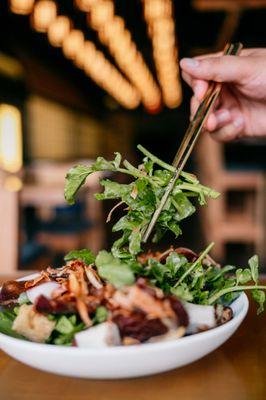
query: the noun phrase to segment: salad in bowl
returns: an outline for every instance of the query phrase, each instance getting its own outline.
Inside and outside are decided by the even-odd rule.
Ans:
[[[124,214],[113,226],[113,231],[122,233],[113,244],[110,251],[102,250],[95,256],[89,249],[74,250],[66,255],[64,265],[60,268],[48,267],[35,276],[26,280],[4,282],[0,292],[0,332],[16,339],[58,346],[69,346],[96,349],[108,347],[142,345],[176,340],[185,336],[190,336],[213,329],[227,323],[233,318],[232,304],[244,290],[250,290],[259,307],[258,312],[262,312],[265,299],[265,286],[259,284],[259,268],[257,255],[251,257],[246,268],[236,268],[230,265],[222,266],[215,262],[209,254],[214,244],[212,243],[199,254],[189,249],[173,246],[161,252],[143,251],[142,246],[142,235],[174,172],[174,168],[161,160],[142,147],[137,146],[144,155],[143,161],[137,168],[125,160],[122,164],[120,153],[116,153],[113,162],[98,156],[95,164],[88,166],[79,165],[72,168],[66,176],[65,196],[70,205],[74,203],[76,194],[91,173],[102,171],[129,175],[133,180],[126,184],[107,179],[100,181],[105,190],[96,196],[97,200],[114,199],[117,203],[108,215],[107,222],[111,220],[117,207],[124,207]],[[193,198],[198,199],[200,205],[206,205],[206,198],[217,198],[219,193],[201,184],[194,175],[182,172],[156,224],[153,241],[158,242],[166,232],[171,231],[176,237],[181,234],[180,222],[194,212]]]

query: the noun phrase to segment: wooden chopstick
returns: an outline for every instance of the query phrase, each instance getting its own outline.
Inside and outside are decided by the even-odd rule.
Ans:
[[[190,123],[183,140],[177,152],[172,164],[176,169],[175,173],[168,184],[158,207],[155,211],[147,228],[143,236],[143,242],[147,241],[160,214],[173,188],[183,169],[185,164],[191,153],[202,129],[203,125],[207,118],[221,90],[222,84],[217,82],[211,82],[208,90],[203,100],[200,104],[191,122]],[[239,54],[243,46],[240,42],[233,44],[227,44],[224,49],[223,54],[226,55],[235,55]]]

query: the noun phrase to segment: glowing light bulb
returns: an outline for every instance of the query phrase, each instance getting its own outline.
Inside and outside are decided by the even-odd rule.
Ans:
[[[47,32],[48,29],[51,23],[55,20],[57,13],[57,7],[54,1],[48,0],[42,0],[37,2],[34,8],[33,14],[32,17],[32,24],[35,30],[39,32]]]
[[[63,51],[66,57],[70,59],[75,59],[78,53],[82,51],[84,43],[84,37],[83,33],[79,30],[72,30],[66,37],[63,42]]]
[[[26,15],[31,13],[33,9],[34,3],[35,0],[10,0],[9,5],[10,3],[10,8],[12,12],[17,14]]]
[[[65,16],[57,16],[56,18],[51,24],[48,29],[48,38],[51,44],[56,47],[60,47],[62,44],[65,38],[69,33],[71,28],[71,24],[69,18]]]

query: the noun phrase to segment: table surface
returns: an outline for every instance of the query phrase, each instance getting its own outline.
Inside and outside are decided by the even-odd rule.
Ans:
[[[101,380],[91,380],[63,377],[36,370],[14,360],[0,351],[0,400],[61,400],[79,400],[83,399],[90,400],[173,400],[204,400],[209,399],[220,400],[261,400],[266,399],[266,318],[265,314],[258,316],[253,302],[251,302],[247,318],[237,332],[223,346],[204,358],[190,365],[168,372],[144,378],[119,380],[115,381]],[[5,279],[1,277],[0,282]]]

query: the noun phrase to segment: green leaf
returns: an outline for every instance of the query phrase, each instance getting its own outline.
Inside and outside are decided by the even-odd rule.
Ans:
[[[170,278],[174,278],[181,267],[183,267],[188,263],[187,258],[173,251],[167,258],[166,260],[165,267],[169,273]]]
[[[70,320],[66,316],[62,315],[58,320],[54,329],[60,333],[64,334],[68,334],[72,332],[74,327]]]
[[[16,314],[11,311],[9,311],[5,310],[0,312],[0,332],[4,334],[15,338],[27,340],[25,337],[15,332],[12,328],[14,319],[16,318]]]
[[[115,167],[115,168],[119,168],[120,164],[121,164],[121,160],[122,158],[120,153],[118,152],[113,153],[115,154],[115,158],[113,162],[113,163]]]
[[[101,185],[105,188],[103,193],[96,194],[95,197],[97,200],[112,199],[116,199],[120,198],[123,200],[125,196],[130,196],[131,193],[133,189],[133,185],[131,184],[122,184],[115,182],[112,181],[108,179],[105,179],[100,181]]]
[[[249,259],[248,263],[251,271],[251,275],[253,280],[256,284],[258,283],[259,273],[259,260],[257,255],[255,255]]]
[[[181,192],[171,197],[171,201],[177,212],[174,215],[174,219],[179,222],[180,221],[188,217],[194,213],[195,212],[195,208],[190,201],[185,195],[185,194]]]
[[[77,192],[84,183],[85,183],[86,179],[93,171],[92,167],[85,166],[81,165],[77,165],[77,166],[72,167],[68,172],[66,176],[66,180],[64,192],[65,197],[66,201],[70,204],[74,204],[75,200],[75,196]]]
[[[125,258],[132,258],[132,256],[130,255],[128,247],[127,248],[129,237],[131,232],[129,230],[125,230],[121,238],[117,239],[113,244],[112,248],[111,249],[112,255],[116,258],[122,259]]]
[[[243,284],[249,282],[251,279],[251,271],[248,269],[238,269],[237,268],[236,273],[237,284]]]
[[[68,253],[64,258],[65,261],[67,262],[73,260],[79,260],[83,261],[86,265],[90,265],[90,264],[94,263],[95,259],[95,255],[88,249],[83,249],[79,250],[73,250]]]
[[[172,287],[171,289],[171,293],[180,299],[190,302],[193,301],[193,295],[189,290],[188,286],[184,283],[183,283],[176,287]]]
[[[135,279],[134,274],[130,267],[130,265],[113,256],[112,254],[107,252],[108,251],[103,250],[97,255],[95,263],[100,277],[105,279],[116,287],[120,287],[126,285],[130,285],[134,283]]]
[[[265,293],[264,291],[255,289],[256,290],[252,290],[252,296],[254,300],[258,303],[259,307],[257,311],[257,314],[259,314],[263,312],[264,311]]]
[[[93,317],[93,322],[94,324],[98,324],[104,322],[108,317],[108,312],[107,308],[103,306],[98,306],[100,307],[97,307],[94,318]]]
[[[135,255],[137,255],[141,250],[141,234],[139,230],[135,229],[134,229],[130,235],[129,238],[129,250],[130,254]]]

